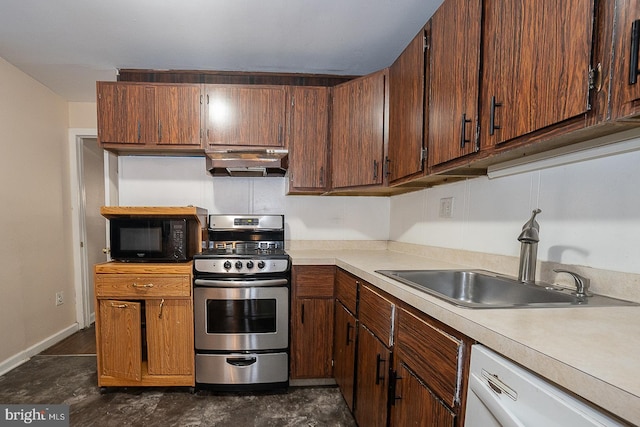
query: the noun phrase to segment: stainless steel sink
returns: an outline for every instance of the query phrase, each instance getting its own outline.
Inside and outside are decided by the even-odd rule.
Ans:
[[[376,272],[437,297],[456,305],[469,308],[507,308],[532,307],[608,306],[613,305],[639,305],[632,302],[596,295],[589,297],[577,297],[569,290],[563,288],[522,283],[512,278],[483,270],[377,270]]]

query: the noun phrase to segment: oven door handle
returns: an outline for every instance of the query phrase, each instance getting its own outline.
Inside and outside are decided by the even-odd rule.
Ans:
[[[254,357],[245,358],[241,357],[237,357],[235,358],[227,358],[226,361],[229,364],[234,366],[243,367],[249,366],[256,363],[258,358]]]
[[[194,285],[198,286],[231,288],[252,287],[265,287],[282,286],[288,284],[288,279],[249,280],[243,280],[239,279],[227,280],[199,279],[194,279]]]

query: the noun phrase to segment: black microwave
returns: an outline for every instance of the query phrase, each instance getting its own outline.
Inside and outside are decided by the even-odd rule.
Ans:
[[[119,218],[110,220],[110,234],[111,258],[117,261],[140,262],[184,262],[191,259],[196,251],[192,237],[193,233],[192,226],[187,219],[134,217],[135,218]]]

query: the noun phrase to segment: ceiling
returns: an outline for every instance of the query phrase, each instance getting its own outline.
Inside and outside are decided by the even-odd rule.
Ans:
[[[361,75],[389,66],[440,5],[441,0],[110,0],[1,0],[0,5],[0,56],[69,101],[95,102],[95,81],[100,80],[115,80],[118,68],[243,71]]]

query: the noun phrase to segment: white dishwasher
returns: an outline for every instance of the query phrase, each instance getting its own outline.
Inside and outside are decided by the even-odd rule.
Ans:
[[[607,416],[565,392],[557,388],[541,378],[481,345],[472,345],[471,360],[465,419],[465,427],[490,427],[494,426],[511,427],[539,427],[621,426],[625,425]]]

